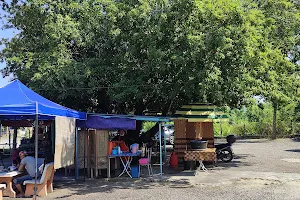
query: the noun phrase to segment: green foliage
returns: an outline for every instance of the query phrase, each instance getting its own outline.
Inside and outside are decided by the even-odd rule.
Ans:
[[[125,113],[134,112],[140,115],[144,109],[161,111],[163,114],[172,113],[183,104],[193,102],[209,102],[218,105],[228,105],[232,107],[242,107],[254,95],[261,95],[278,108],[296,99],[299,95],[299,90],[295,93],[299,79],[295,62],[299,40],[299,5],[287,0],[256,1],[250,0],[177,0],[173,1],[147,0],[131,0],[119,1],[103,0],[69,1],[30,0],[26,1],[5,1],[0,4],[8,14],[6,26],[18,29],[19,33],[11,40],[2,40],[5,47],[0,53],[0,58],[6,61],[7,65],[2,75],[12,74],[26,84],[46,97],[58,103],[84,111],[108,113]],[[289,55],[293,55],[293,60],[285,59]],[[256,120],[257,116],[253,115],[250,120]]]
[[[272,119],[273,107],[271,103],[258,103],[253,98],[250,105],[241,109],[233,109],[229,111],[230,118],[229,122],[214,123],[214,132],[215,136],[221,136],[221,125],[222,127],[222,136],[226,136],[232,134],[243,136],[252,135],[266,137],[272,137]],[[296,123],[296,115],[295,113],[299,114],[299,111],[296,110],[296,103],[292,103],[279,109],[278,114],[277,123],[278,127],[278,137],[286,137],[292,134],[299,133],[300,129],[300,123]]]
[[[156,123],[154,122],[143,122],[143,129],[145,132],[151,129]]]
[[[145,132],[152,128],[156,123],[157,122],[152,122],[147,121],[143,122],[143,123],[142,127],[144,128],[142,128]],[[164,124],[174,124],[174,122],[167,122]]]

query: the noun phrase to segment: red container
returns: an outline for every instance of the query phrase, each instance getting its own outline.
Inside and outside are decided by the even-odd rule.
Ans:
[[[174,152],[172,152],[170,157],[169,166],[173,168],[177,168],[178,166],[178,157],[176,153]]]
[[[117,145],[115,142],[108,142],[108,155],[111,155],[112,153],[113,148]]]
[[[118,145],[120,146],[122,152],[129,152],[129,148],[127,146],[124,142],[122,142]]]

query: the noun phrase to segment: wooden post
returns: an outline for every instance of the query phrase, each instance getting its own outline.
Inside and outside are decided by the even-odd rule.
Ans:
[[[91,149],[90,142],[90,137],[91,139],[90,134],[90,130],[87,130],[87,168],[88,178],[92,177],[91,176],[90,167],[90,158],[91,160],[90,151],[90,147]]]
[[[84,159],[84,180],[85,182],[86,174],[86,149],[87,143],[88,133],[87,128],[84,133],[84,157],[83,155]]]
[[[99,159],[98,161],[99,157],[99,144],[100,146],[99,141],[100,143],[99,139],[100,139],[99,135],[95,129],[95,144],[94,142],[95,146],[95,176],[97,179],[98,175],[98,171]]]

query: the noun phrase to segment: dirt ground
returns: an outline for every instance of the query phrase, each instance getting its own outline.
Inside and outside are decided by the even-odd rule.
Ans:
[[[37,199],[72,199],[76,200],[93,199],[148,199],[175,200],[208,199],[217,200],[221,199],[230,200],[234,199],[249,200],[263,199],[272,200],[300,200],[300,143],[289,139],[268,140],[262,139],[257,140],[238,140],[233,146],[235,157],[231,163],[225,163],[218,162],[216,166],[208,168],[207,172],[201,171],[195,175],[194,171],[167,171],[161,180],[158,175],[151,178],[145,176],[141,179],[115,178],[109,180],[101,179],[88,180],[84,182],[80,181],[75,182],[71,181],[66,181],[56,182],[54,186],[55,191],[44,198]]]

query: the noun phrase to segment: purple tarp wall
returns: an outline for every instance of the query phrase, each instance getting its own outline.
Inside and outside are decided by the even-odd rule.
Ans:
[[[122,118],[116,117],[112,117],[106,118],[108,117],[94,116],[88,116],[87,120],[85,121],[81,120],[77,120],[77,127],[84,128],[89,128],[101,130],[135,130],[136,128],[136,120],[134,119]]]

